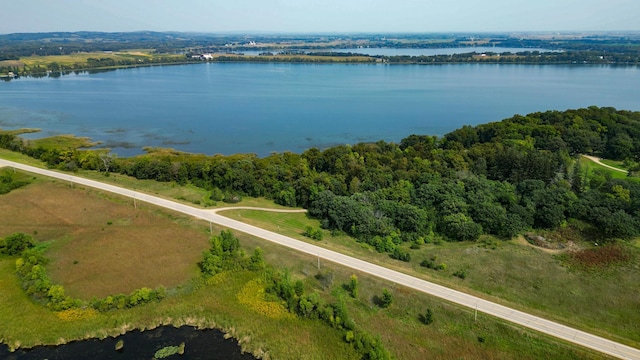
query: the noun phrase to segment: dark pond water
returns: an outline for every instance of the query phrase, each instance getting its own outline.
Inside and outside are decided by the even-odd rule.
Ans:
[[[118,337],[101,340],[95,339],[71,342],[60,346],[40,346],[29,350],[19,349],[13,353],[9,352],[7,346],[0,344],[0,359],[7,360],[40,360],[44,359],[55,360],[83,359],[97,360],[108,359],[137,360],[152,359],[157,351],[168,346],[179,346],[183,341],[185,344],[184,355],[172,355],[165,359],[214,360],[249,360],[255,358],[249,354],[242,354],[236,341],[229,339],[224,339],[223,333],[217,330],[197,330],[193,327],[185,326],[179,328],[165,326],[143,332],[134,331]],[[120,351],[115,351],[116,343],[122,339],[125,344]]]

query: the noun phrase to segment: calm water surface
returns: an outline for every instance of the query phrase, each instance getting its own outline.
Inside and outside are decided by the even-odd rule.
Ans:
[[[72,75],[55,78],[36,79],[26,78],[0,83],[0,127],[6,129],[24,127],[42,128],[43,132],[29,137],[68,133],[90,137],[122,155],[140,154],[142,146],[160,146],[207,154],[249,152],[264,156],[275,151],[301,152],[308,148],[377,140],[398,141],[412,133],[442,135],[463,125],[497,121],[510,116],[551,109],[559,110],[591,106],[611,106],[621,109],[640,110],[640,67],[496,65],[475,64],[429,65],[389,65],[211,63],[205,64],[125,69],[106,73]]]
[[[168,346],[178,346],[183,342],[185,343],[184,354],[170,356],[169,359],[193,360],[250,360],[255,358],[249,354],[243,354],[235,340],[229,339],[224,339],[224,334],[216,330],[197,330],[193,327],[185,326],[179,328],[164,326],[155,329],[142,332],[138,331],[129,332],[116,338],[107,338],[103,340],[95,339],[71,342],[67,344],[58,346],[39,346],[32,349],[19,349],[12,354],[5,345],[0,344],[0,359],[7,360],[71,360],[75,359],[108,360],[112,359],[129,360],[136,360],[153,359],[156,351]],[[119,339],[123,341],[123,348],[118,351],[114,350]]]

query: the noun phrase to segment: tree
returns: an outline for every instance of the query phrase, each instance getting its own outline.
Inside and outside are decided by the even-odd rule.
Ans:
[[[476,223],[469,217],[462,213],[453,213],[455,214],[448,215],[443,218],[443,230],[446,235],[452,239],[460,241],[476,241],[482,233],[482,226]]]
[[[427,308],[426,312],[423,316],[422,314],[419,316],[422,323],[426,325],[430,325],[434,321],[433,314],[432,310],[429,308]]]
[[[387,308],[392,304],[393,300],[393,296],[391,292],[386,288],[384,288],[382,293],[382,297],[380,299],[380,307],[385,308]]]
[[[249,269],[254,271],[258,270],[263,269],[265,265],[264,261],[263,252],[261,248],[260,247],[256,247],[252,256],[250,257],[249,262]]]
[[[105,169],[105,173],[109,173],[111,165],[116,156],[116,155],[112,153],[110,152],[112,151],[109,150],[105,151],[101,151],[99,155],[100,159],[102,162]]]
[[[34,247],[34,242],[31,236],[27,235],[23,233],[16,233],[5,238],[3,242],[0,242],[0,252],[9,255],[17,255],[21,253],[26,249]]]
[[[350,278],[350,282],[348,286],[349,292],[350,290],[350,294],[353,298],[357,298],[358,294],[358,279],[356,275],[354,274],[352,274]]]

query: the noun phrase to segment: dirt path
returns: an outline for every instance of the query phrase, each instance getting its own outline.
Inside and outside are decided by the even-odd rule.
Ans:
[[[629,172],[627,170],[623,170],[606,164],[601,162],[601,159],[597,157],[585,155],[581,155],[584,157],[600,165],[613,170],[625,173]]]

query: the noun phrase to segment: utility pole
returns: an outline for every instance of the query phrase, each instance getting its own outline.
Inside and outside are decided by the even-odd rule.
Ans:
[[[137,209],[137,206],[135,194],[133,198],[134,202],[134,209]]]

